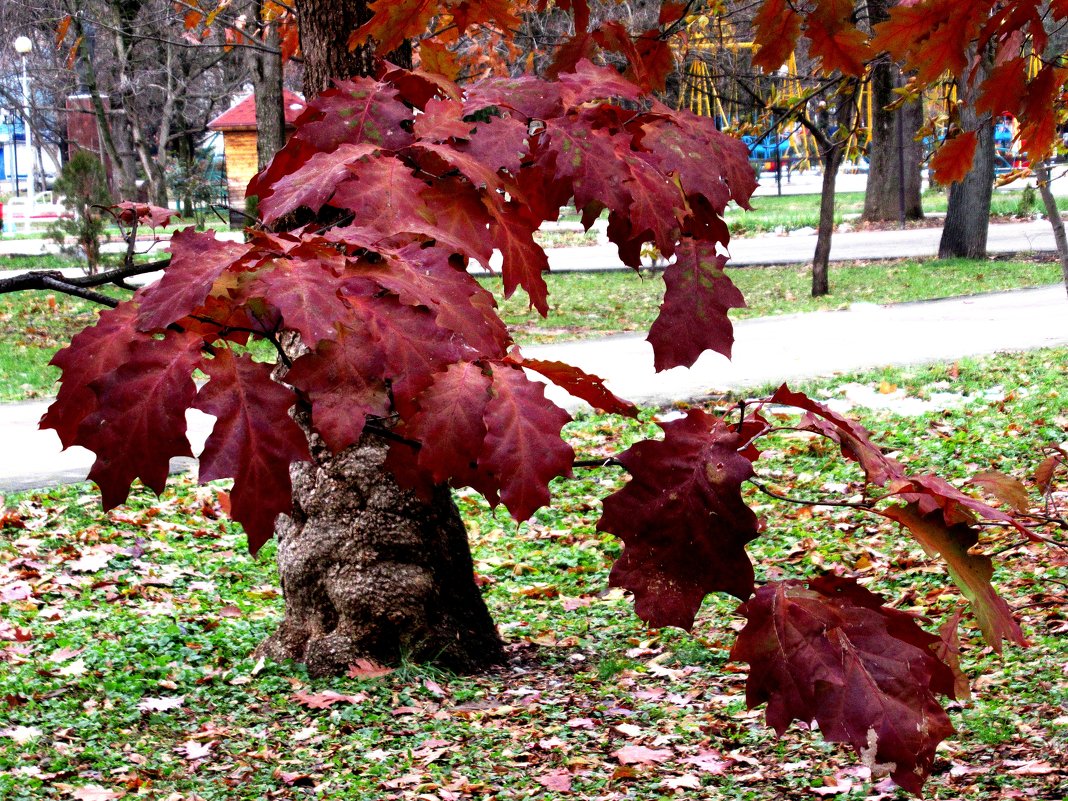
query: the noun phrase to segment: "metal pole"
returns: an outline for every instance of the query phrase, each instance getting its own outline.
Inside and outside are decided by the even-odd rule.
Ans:
[[[35,209],[35,161],[33,151],[30,118],[30,104],[29,81],[26,69],[26,57],[22,54],[22,88],[25,105],[24,122],[25,133],[24,137],[29,158],[28,179],[28,201],[25,229],[30,233],[32,220]]]

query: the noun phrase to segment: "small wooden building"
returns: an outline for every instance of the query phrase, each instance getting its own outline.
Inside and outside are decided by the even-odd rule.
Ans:
[[[258,157],[256,127],[256,103],[254,93],[237,102],[225,112],[209,122],[208,129],[223,133],[224,155],[230,204],[233,208],[244,209],[246,185],[258,170]],[[287,135],[292,131],[294,121],[305,108],[305,103],[297,94],[283,89]]]

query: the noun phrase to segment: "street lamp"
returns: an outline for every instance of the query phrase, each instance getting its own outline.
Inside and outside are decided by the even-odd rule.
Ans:
[[[30,231],[32,218],[35,208],[35,162],[33,154],[30,119],[30,104],[29,81],[26,66],[26,56],[32,51],[32,42],[27,36],[18,36],[14,42],[14,48],[21,58],[22,73],[21,78],[21,87],[25,106],[23,118],[24,126],[24,136],[29,162],[28,175],[29,203],[27,208],[26,225],[26,232]]]

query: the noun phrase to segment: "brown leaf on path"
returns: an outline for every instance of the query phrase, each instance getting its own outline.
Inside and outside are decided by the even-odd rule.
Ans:
[[[332,690],[326,690],[321,693],[311,693],[304,691],[299,691],[293,694],[292,698],[300,704],[313,709],[326,709],[337,703],[359,704],[367,699],[367,695],[361,692],[353,695],[342,694]]]
[[[626,765],[641,764],[645,765],[652,764],[658,764],[672,758],[673,752],[668,749],[651,749],[644,746],[627,745],[611,753],[621,764]]]

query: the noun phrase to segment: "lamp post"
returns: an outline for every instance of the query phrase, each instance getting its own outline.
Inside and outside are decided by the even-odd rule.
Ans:
[[[30,105],[29,82],[26,66],[26,56],[32,51],[32,42],[27,36],[18,36],[14,42],[14,48],[21,58],[21,87],[25,105],[23,117],[24,127],[24,139],[29,158],[28,177],[28,201],[25,231],[30,232],[32,219],[35,208],[35,162],[33,154],[30,119]]]

